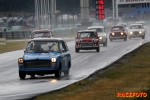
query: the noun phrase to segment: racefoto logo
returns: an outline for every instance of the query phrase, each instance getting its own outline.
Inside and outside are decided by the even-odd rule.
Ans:
[[[116,95],[118,97],[147,97],[148,94],[145,92],[117,92]]]

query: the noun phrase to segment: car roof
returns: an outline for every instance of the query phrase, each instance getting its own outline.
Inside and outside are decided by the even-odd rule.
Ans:
[[[139,23],[136,24],[132,24],[129,26],[136,25],[143,25]]]
[[[137,21],[139,22],[134,22],[137,23],[146,23],[143,21]]]
[[[117,26],[121,27],[120,26],[124,27],[124,25],[115,25],[111,27],[119,27]]]
[[[34,39],[30,39],[29,42],[32,41],[39,41],[37,40],[42,41],[59,41],[64,39],[58,38],[32,38]]]
[[[48,29],[42,29],[40,30],[34,30],[33,33],[40,32],[50,32],[50,30]]]
[[[91,28],[104,28],[104,26],[92,26],[88,27],[88,29]]]
[[[80,32],[96,32],[96,30],[79,30],[81,31],[77,31]]]

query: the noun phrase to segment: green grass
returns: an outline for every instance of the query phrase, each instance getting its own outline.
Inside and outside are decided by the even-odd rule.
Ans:
[[[124,57],[113,64],[109,65],[104,71],[104,69],[99,71],[93,75],[89,78],[73,84],[57,91],[55,92],[50,93],[42,95],[37,96],[34,100],[150,100],[150,96],[149,96],[150,92],[150,47],[150,43],[147,43],[131,53],[128,54],[124,56]],[[117,92],[144,92],[142,91],[147,92],[148,96],[148,97],[144,98],[143,97],[137,98],[136,97],[130,98],[118,98],[116,95]]]
[[[12,51],[18,50],[25,49],[28,41],[18,41],[20,42],[16,41],[12,41],[14,42],[7,42],[7,44],[5,45],[0,45],[0,53],[2,53]]]

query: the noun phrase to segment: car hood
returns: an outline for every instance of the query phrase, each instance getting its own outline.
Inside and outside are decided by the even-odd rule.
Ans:
[[[144,29],[129,29],[129,31],[144,31]]]
[[[98,36],[104,36],[105,34],[106,33],[100,32],[98,32]]]
[[[60,53],[56,52],[51,53],[53,52],[49,53],[37,53],[33,52],[31,53],[25,53],[23,57],[25,61],[26,60],[49,60],[53,57],[57,57],[56,58],[60,55]]]
[[[88,38],[81,38],[81,42],[92,42],[93,38],[92,38],[86,37]]]
[[[117,31],[111,31],[111,33],[120,32],[124,32],[121,30]]]

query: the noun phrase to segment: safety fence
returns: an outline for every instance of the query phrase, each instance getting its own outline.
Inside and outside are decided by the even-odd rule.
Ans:
[[[29,38],[31,34],[31,31],[7,31],[5,32],[0,32],[0,38],[8,38],[6,39],[11,38]]]

